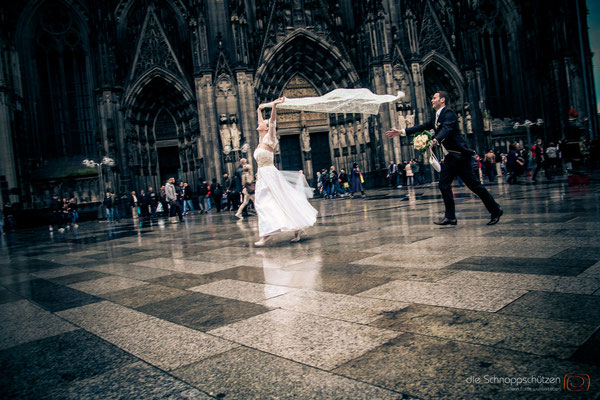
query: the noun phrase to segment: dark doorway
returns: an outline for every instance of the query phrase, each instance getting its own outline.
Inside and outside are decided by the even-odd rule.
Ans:
[[[331,156],[329,143],[328,132],[316,132],[310,134],[311,142],[311,150],[313,170],[315,174],[313,180],[316,176],[316,172],[324,169],[328,170],[332,164],[331,160]]]
[[[158,156],[159,168],[161,184],[166,181],[170,177],[174,177],[177,179],[179,175],[180,164],[178,146],[169,146],[167,147],[158,147]]]
[[[299,139],[299,135],[286,135],[280,137],[280,146],[282,165],[282,170],[296,171],[303,169],[302,162],[300,144]]]

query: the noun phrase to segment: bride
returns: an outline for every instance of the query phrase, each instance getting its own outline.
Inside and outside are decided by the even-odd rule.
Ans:
[[[278,142],[276,134],[276,105],[285,101],[285,96],[273,101],[270,119],[263,119],[262,110],[266,104],[261,104],[257,109],[258,119],[259,143],[254,153],[254,157],[258,165],[255,193],[255,207],[258,217],[258,223],[260,239],[254,246],[261,247],[276,233],[290,231],[294,231],[295,235],[291,242],[299,241],[304,228],[312,226],[316,221],[317,210],[310,205],[307,199],[305,189],[300,179],[296,182],[294,187],[287,181],[282,173],[273,166],[274,155],[274,148]]]

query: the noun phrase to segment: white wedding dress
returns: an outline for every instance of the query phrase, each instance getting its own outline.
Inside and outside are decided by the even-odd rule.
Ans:
[[[307,199],[306,187],[297,180],[293,187],[285,177],[274,165],[274,153],[259,146],[254,152],[254,157],[258,164],[257,179],[255,189],[255,207],[258,217],[259,237],[265,237],[280,232],[301,230],[315,224],[318,211],[310,205]],[[270,132],[263,137],[262,143],[274,147],[277,142],[274,132]],[[302,177],[300,173],[296,173]]]

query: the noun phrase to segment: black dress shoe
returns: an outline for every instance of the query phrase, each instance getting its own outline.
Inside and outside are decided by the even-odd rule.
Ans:
[[[492,215],[491,220],[486,224],[489,225],[493,225],[499,222],[500,218],[503,214],[503,212],[502,208],[500,208],[497,214]]]
[[[457,225],[457,220],[455,219],[451,219],[444,217],[441,221],[437,222],[434,222],[434,224],[442,226],[449,225]]]

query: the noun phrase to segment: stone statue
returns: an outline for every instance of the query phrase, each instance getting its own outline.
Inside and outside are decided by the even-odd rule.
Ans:
[[[492,130],[491,125],[491,118],[488,110],[484,108],[482,112],[483,123],[483,127],[484,131],[490,131]]]
[[[331,126],[330,129],[330,133],[332,146],[335,150],[335,148],[339,148],[340,143],[339,142],[339,137],[338,132],[335,126]]]
[[[348,146],[347,141],[346,130],[344,124],[340,124],[339,127],[339,134],[340,144],[342,148],[346,147]]]
[[[301,139],[302,151],[307,152],[311,151],[310,140],[310,135],[307,128],[305,126],[303,129],[302,127]]]
[[[350,146],[354,146],[355,145],[354,128],[352,123],[348,123],[347,126],[346,130],[348,141]]]
[[[241,133],[238,128],[237,125],[237,118],[235,114],[231,114],[229,118],[230,123],[231,123],[230,127],[230,131],[232,143],[233,150],[236,151],[240,149]]]
[[[369,119],[367,117],[364,121],[363,128],[363,135],[365,143],[370,143]]]
[[[220,134],[222,147],[225,148],[225,146],[230,146],[231,142],[231,133],[228,124],[227,125],[228,120],[226,115],[221,113],[220,118],[221,127],[220,130]]]
[[[363,128],[362,124],[360,120],[356,121],[356,136],[358,144],[361,145],[365,143],[363,135]]]
[[[467,133],[471,134],[473,133],[472,124],[472,118],[469,111],[467,109],[466,112],[466,127]]]
[[[408,128],[413,127],[415,124],[415,118],[414,114],[412,110],[409,110],[406,115],[405,120],[405,124],[407,129]]]
[[[458,120],[459,128],[460,132],[464,134],[464,130],[463,119],[462,113],[459,112],[458,115]]]
[[[402,113],[403,112],[398,112],[398,129],[402,130],[407,128],[406,118],[405,117]]]
[[[274,153],[276,154],[280,154],[280,144],[279,146],[280,136],[279,131],[276,131],[277,142],[274,147]]]

